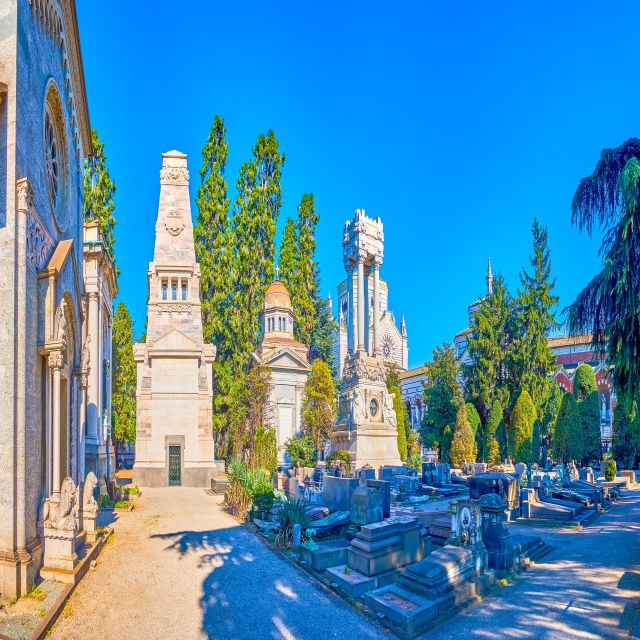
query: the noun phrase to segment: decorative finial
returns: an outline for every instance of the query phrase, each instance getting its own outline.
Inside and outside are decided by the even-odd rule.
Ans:
[[[490,295],[492,294],[492,289],[493,279],[491,265],[490,258],[488,258],[488,264],[486,277],[487,289],[487,294]]]
[[[277,265],[274,270],[275,272],[275,280],[279,280],[279,275],[280,269],[279,265]]]
[[[406,336],[406,326],[404,312],[402,313],[401,324],[401,328],[402,336]]]

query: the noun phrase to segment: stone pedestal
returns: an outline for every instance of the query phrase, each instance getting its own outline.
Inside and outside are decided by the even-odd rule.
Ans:
[[[75,549],[76,531],[72,530],[52,528],[45,528],[44,533],[45,545],[44,566],[41,572],[44,577],[57,579],[56,574],[60,572],[72,573],[78,562],[78,557]]]
[[[379,522],[364,526],[352,541],[348,554],[348,566],[366,576],[371,576],[396,569],[421,559],[424,556],[419,524],[416,518],[411,516],[389,518]]]
[[[332,451],[347,450],[357,468],[366,465],[376,468],[387,465],[394,466],[401,466],[397,443],[396,415],[393,409],[393,398],[386,388],[386,369],[382,357],[370,356],[363,352],[356,352],[346,358],[339,402],[339,413],[335,436],[330,447]]]
[[[368,486],[365,474],[360,475],[360,484],[353,492],[351,496],[351,518],[352,524],[359,526],[368,525],[377,522],[382,521],[383,517],[382,498],[380,491],[378,489]]]

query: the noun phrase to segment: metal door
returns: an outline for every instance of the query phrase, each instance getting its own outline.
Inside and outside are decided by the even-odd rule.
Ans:
[[[181,445],[169,445],[169,463],[168,480],[169,486],[181,486]]]

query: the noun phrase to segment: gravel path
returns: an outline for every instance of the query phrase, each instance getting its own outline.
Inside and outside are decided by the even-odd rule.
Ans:
[[[102,551],[97,569],[86,576],[70,600],[65,617],[58,622],[51,637],[57,640],[85,640],[132,637],[136,640],[178,639],[240,640],[337,638],[359,640],[390,638],[388,633],[309,581],[307,576],[277,556],[220,509],[220,500],[194,488],[145,489],[133,512],[117,515],[115,540]],[[640,491],[635,491],[584,531],[539,531],[556,549],[540,565],[494,595],[427,634],[428,640],[460,639],[483,640],[510,638],[521,640],[606,640],[626,637],[618,624],[628,599],[640,596],[640,561]]]
[[[69,601],[66,617],[58,622],[50,637],[56,640],[102,640],[106,638],[133,638],[137,640],[194,640],[198,639],[237,640],[336,638],[359,640],[391,638],[382,628],[370,622],[335,596],[325,592],[308,580],[307,576],[276,555],[219,508],[221,500],[198,489],[173,487],[144,490],[131,513],[117,514],[115,539],[101,552],[97,568],[84,578]]]

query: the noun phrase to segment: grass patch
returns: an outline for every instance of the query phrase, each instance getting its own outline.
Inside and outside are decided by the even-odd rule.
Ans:
[[[47,595],[41,585],[36,586],[32,585],[26,593],[25,597],[33,599],[40,602],[44,601]]]
[[[73,613],[73,607],[70,602],[71,601],[67,601],[61,613],[60,614],[60,618],[64,619],[70,617]]]
[[[138,495],[140,494],[140,490],[138,486],[133,485],[131,486],[125,486],[124,489],[124,494],[125,496],[134,495]]]
[[[105,546],[113,544],[115,540],[115,530],[105,541],[103,546]]]
[[[101,508],[129,508],[129,502],[126,500],[115,500],[106,495],[100,495],[98,501],[98,506]]]
[[[19,598],[15,597],[9,600],[9,604],[11,605],[15,605],[17,603],[18,599]]]

